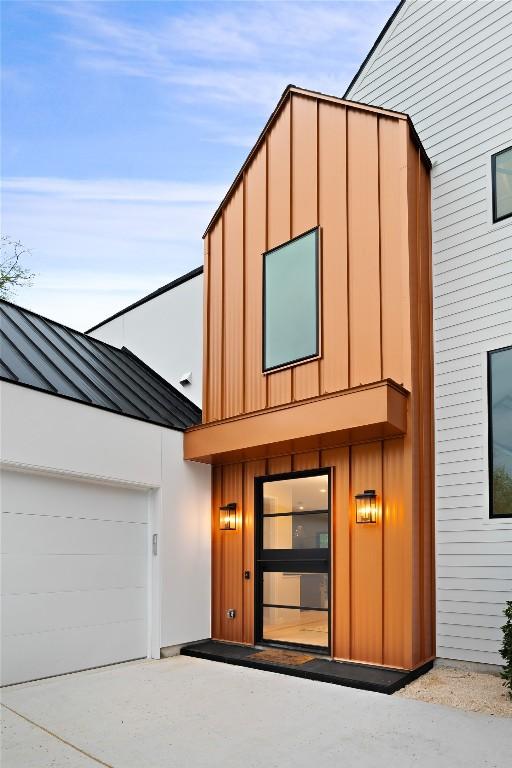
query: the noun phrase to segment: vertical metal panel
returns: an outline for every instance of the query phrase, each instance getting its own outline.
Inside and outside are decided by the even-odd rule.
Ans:
[[[209,246],[210,236],[208,233],[204,240],[204,255],[203,310],[203,359],[202,382],[202,420],[204,424],[209,421],[209,350],[210,346],[209,327]]]
[[[419,176],[418,172],[420,161],[419,152],[409,139],[407,146],[407,175],[409,215],[409,271],[410,317],[411,382],[409,431],[407,445],[410,451],[412,485],[411,498],[411,518],[410,541],[412,556],[411,582],[412,588],[412,632],[411,664],[416,664],[421,657],[422,607],[421,597],[422,565],[421,517],[422,503],[422,489],[424,481],[421,464],[421,402],[419,388],[419,372],[421,363],[419,289]]]
[[[282,456],[279,457],[268,459],[268,474],[276,474],[290,472],[292,468],[292,456]]]
[[[349,109],[348,114],[348,220],[349,246],[349,305],[350,327],[350,384],[355,387],[361,383],[376,381],[381,378],[380,295],[379,232],[378,139],[376,115]]]
[[[222,504],[236,502],[238,506],[237,515],[237,530],[220,531],[222,555],[221,568],[221,578],[222,582],[221,629],[223,639],[234,642],[242,642],[243,636],[243,539],[241,522],[243,514],[243,464],[224,466],[222,472]],[[230,609],[234,609],[236,614],[234,619],[229,619],[226,612]]]
[[[375,524],[355,524],[355,512],[351,512],[351,587],[352,591],[351,608],[351,652],[354,659],[378,664],[382,663],[382,629],[383,625],[382,608],[382,574],[383,570],[382,557],[383,523],[381,514]],[[382,445],[380,442],[351,447],[351,506],[353,511],[353,496],[367,488],[375,489],[378,496],[382,500]]]
[[[221,618],[223,586],[222,577],[222,547],[221,532],[219,529],[219,508],[221,504],[222,494],[222,466],[216,466],[212,468],[212,573],[212,616],[211,620],[212,630],[212,637],[216,639],[223,639]]]
[[[320,458],[319,451],[313,451],[309,452],[303,453],[293,455],[292,460],[293,471],[299,471],[319,468],[320,464]]]
[[[350,642],[350,602],[351,598],[350,577],[350,492],[349,447],[322,451],[320,466],[332,468],[331,490],[332,494],[331,509],[331,596],[332,614],[331,618],[332,634],[332,656],[341,659],[349,659],[351,655]]]
[[[269,249],[287,241],[291,235],[291,201],[290,197],[291,183],[291,103],[288,101],[269,133],[267,140],[268,166],[267,175],[267,220],[268,240],[267,245]],[[272,406],[292,401],[292,374],[290,369],[268,375],[268,405]]]
[[[411,513],[404,503],[404,440],[399,439],[387,441],[383,445],[383,581],[383,664],[399,667],[403,666],[410,644],[411,621],[410,598],[407,593],[411,578],[409,550],[410,544],[407,533],[406,516]]]
[[[245,411],[248,412],[264,408],[266,404],[266,378],[262,372],[262,254],[267,249],[266,236],[266,144],[264,144],[247,170],[245,180],[245,287],[244,291],[245,303],[245,336],[244,340],[245,368],[244,382],[245,390]]]
[[[381,285],[382,357],[382,378],[390,378],[399,383],[405,382],[403,353],[404,337],[402,327],[404,318],[409,314],[409,289],[407,284],[408,270],[404,270],[404,257],[407,258],[407,243],[402,235],[406,227],[407,177],[402,171],[404,167],[404,159],[401,154],[401,121],[387,118],[379,118],[379,162]]]
[[[318,111],[317,100],[296,96],[292,96],[291,104],[292,124],[291,134],[292,140],[291,195],[291,235],[294,237],[316,226],[318,222],[318,139],[317,135]],[[293,399],[298,400],[319,395],[319,362],[315,360],[295,367],[292,372],[293,380]]]
[[[319,103],[319,217],[321,228],[322,268],[322,334],[322,358],[320,362],[321,375],[320,379],[321,393],[333,392],[348,387],[348,366],[349,344],[348,319],[348,271],[347,248],[346,141],[346,109],[327,103]]]
[[[243,581],[243,642],[251,645],[254,641],[254,576],[255,572],[254,553],[255,549],[254,532],[254,517],[255,513],[254,502],[254,479],[267,473],[266,461],[246,462],[243,468],[244,474],[243,535],[243,570],[250,572],[250,578]]]
[[[432,292],[432,284],[430,228],[430,176],[421,162],[419,168],[419,233],[420,255],[420,275],[419,292],[421,312],[420,316],[421,328],[420,339],[421,361],[421,385],[420,389],[422,430],[421,439],[422,445],[420,470],[424,479],[422,490],[422,505],[421,509],[423,562],[422,567],[422,641],[421,658],[427,658],[435,654],[435,589],[434,538],[434,461],[433,452],[434,444],[433,423],[434,419],[433,396]]]
[[[209,308],[208,327],[209,331],[208,342],[209,346],[208,355],[208,405],[207,412],[209,421],[216,420],[222,418],[223,392],[222,382],[223,352],[223,221],[221,217],[215,225],[209,236],[210,243],[209,248]]]
[[[224,225],[224,265],[223,269],[224,289],[224,346],[223,369],[224,382],[223,389],[223,418],[241,414],[244,409],[243,377],[244,367],[244,234],[244,185],[239,185],[225,208],[223,217]]]

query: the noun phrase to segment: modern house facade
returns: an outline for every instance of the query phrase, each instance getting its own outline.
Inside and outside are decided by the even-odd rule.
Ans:
[[[429,661],[434,656],[433,471],[430,224],[430,163],[407,116],[356,104],[289,86],[209,226],[205,236],[205,299],[203,424],[185,431],[184,458],[212,464],[212,638],[232,642],[306,648],[332,657],[411,670]]]
[[[503,604],[512,594],[512,93],[509,66],[512,5],[504,2],[439,3],[410,0],[400,3],[343,98],[288,87],[204,234],[204,264],[81,334],[7,302],[0,302],[0,455],[2,518],[2,684],[7,684],[175,650],[183,644],[211,637],[224,643],[290,649],[374,667],[419,671],[434,658],[498,665]]]
[[[435,372],[437,596],[437,653],[438,657],[499,665],[503,603],[512,596],[512,287],[512,82],[510,68],[511,2],[469,2],[453,4],[408,0],[402,2],[348,89],[345,98],[409,113],[432,162],[432,230]]]

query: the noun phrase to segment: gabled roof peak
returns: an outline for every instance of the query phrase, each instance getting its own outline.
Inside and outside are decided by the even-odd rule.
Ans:
[[[320,92],[302,88],[289,83],[283,92],[275,108],[235,177],[226,194],[211,219],[203,235],[203,239],[213,226],[238,183],[243,176],[245,170],[251,162],[264,140],[266,135],[277,119],[283,108],[293,95],[325,102],[333,103],[351,109],[359,110],[390,118],[407,121],[417,144],[421,151],[425,162],[430,169],[431,164],[413,126],[411,119],[407,114],[357,102]]]

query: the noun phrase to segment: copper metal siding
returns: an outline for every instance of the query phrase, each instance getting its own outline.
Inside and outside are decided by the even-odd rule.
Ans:
[[[322,226],[321,234],[323,258],[322,263],[322,323],[321,334],[322,356],[320,362],[320,382],[321,394],[347,388],[349,380],[348,366],[349,356],[348,279],[348,255],[346,161],[347,146],[346,135],[347,110],[328,103],[319,103],[318,162],[319,220]],[[334,258],[329,254],[337,254]]]
[[[409,278],[407,224],[408,189],[407,178],[408,144],[424,168],[406,120],[293,94],[283,106],[208,235],[207,276],[208,292],[208,385],[205,395],[205,422],[286,403],[389,377],[410,387]],[[321,229],[321,359],[266,375],[262,374],[262,252],[318,224]]]
[[[244,288],[245,306],[245,338],[244,351],[245,359],[244,374],[245,408],[247,412],[258,410],[266,407],[266,392],[267,386],[266,377],[261,375],[262,363],[262,254],[267,248],[266,180],[267,176],[267,147],[264,143],[246,172],[245,179],[245,237],[244,244],[245,266],[245,284]]]
[[[354,521],[353,496],[366,488],[373,488],[382,501],[382,442],[363,446],[355,446],[351,448],[351,475],[350,522],[352,530],[351,543],[351,582],[352,590],[351,613],[351,654],[354,659],[382,664],[383,589],[382,580],[382,518],[374,525],[356,525]]]
[[[268,136],[267,141],[267,156],[268,160],[267,183],[267,248],[272,248],[290,239],[291,233],[291,135],[292,128],[291,115],[291,102],[289,101],[284,107],[282,112]],[[292,374],[290,369],[266,375],[268,397],[267,404],[271,406],[290,402],[292,398]]]
[[[224,321],[223,370],[222,418],[238,415],[244,411],[244,341],[245,337],[244,320],[244,187],[242,183],[236,190],[226,207],[224,214],[223,262],[224,266],[223,286],[225,299],[223,303]]]
[[[318,225],[318,101],[298,96],[291,96],[292,122],[291,143],[292,149],[291,176],[291,236],[296,236]],[[319,361],[311,361],[292,368],[292,400],[299,400],[319,394]]]
[[[362,382],[376,381],[381,378],[380,317],[379,214],[378,155],[378,120],[371,114],[348,110],[348,221],[349,243],[349,294],[350,338],[350,386],[356,386]]]
[[[333,467],[332,564],[332,653],[336,657],[411,668],[434,655],[432,494],[433,468],[429,176],[407,122],[374,112],[360,113],[348,106],[309,99],[307,106],[297,93],[283,107],[246,172],[241,190],[244,197],[244,348],[245,412],[331,391],[389,376],[410,389],[406,437],[215,468],[212,517],[214,558],[231,562],[213,565],[213,626],[218,638],[251,643],[253,639],[253,583],[243,580],[243,569],[253,570],[253,482],[256,475],[327,466]],[[288,370],[263,377],[261,371],[261,252],[299,232],[299,221],[308,229],[314,207],[323,236],[322,359],[308,364],[304,375]],[[210,356],[221,371],[224,362],[218,351],[231,348],[214,340],[215,333],[225,333],[231,316],[211,306],[214,299],[228,301],[237,281],[222,280],[224,259],[219,259],[218,243],[227,245],[226,233],[219,235],[226,210],[210,232],[209,324]],[[374,527],[354,525],[354,494],[366,487],[375,487],[382,501],[381,517]],[[240,531],[218,531],[219,482],[224,502],[236,500],[244,507]],[[237,399],[223,391],[209,394],[208,420],[221,418]],[[241,623],[224,618],[229,606],[240,612]],[[207,377],[209,387],[220,384],[217,371]],[[222,391],[233,373],[225,372]],[[300,128],[294,122],[300,114]]]

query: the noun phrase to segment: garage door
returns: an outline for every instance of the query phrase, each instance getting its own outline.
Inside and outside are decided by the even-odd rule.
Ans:
[[[2,512],[2,685],[19,682],[147,656],[147,563],[148,497],[147,493],[80,481],[53,478],[18,472],[3,472],[1,490]]]

